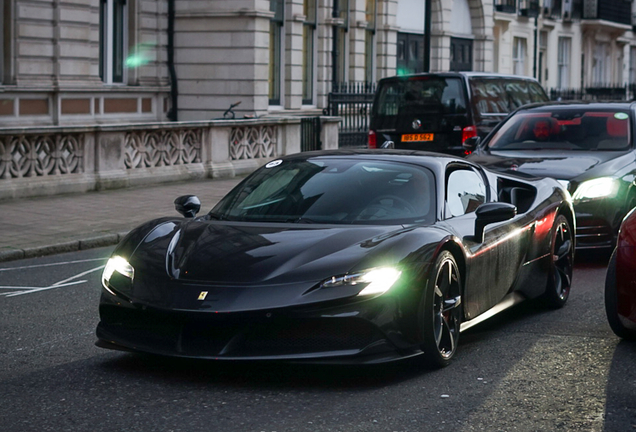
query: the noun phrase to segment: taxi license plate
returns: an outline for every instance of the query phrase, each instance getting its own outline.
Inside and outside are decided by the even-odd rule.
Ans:
[[[434,137],[434,133],[426,133],[422,134],[403,134],[401,138],[402,142],[416,142],[433,141]]]

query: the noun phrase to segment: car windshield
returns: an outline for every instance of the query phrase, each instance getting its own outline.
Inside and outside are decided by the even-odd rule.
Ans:
[[[368,160],[321,157],[308,160],[275,160],[256,171],[234,189],[214,207],[209,214],[211,218],[238,221],[349,224],[387,224],[430,223],[435,219],[435,183],[432,171],[412,164]]]
[[[588,151],[619,151],[628,149],[630,145],[630,115],[627,110],[613,109],[580,109],[560,108],[549,111],[534,111],[520,112],[509,119],[495,134],[489,141],[488,146],[491,150],[565,150]]]

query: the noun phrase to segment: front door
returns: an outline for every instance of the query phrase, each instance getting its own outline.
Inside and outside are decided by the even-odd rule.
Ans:
[[[467,39],[451,37],[450,54],[450,71],[471,71],[473,67],[472,64],[473,42],[471,39]]]

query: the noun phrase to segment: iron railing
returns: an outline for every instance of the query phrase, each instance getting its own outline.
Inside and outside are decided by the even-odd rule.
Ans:
[[[323,147],[320,139],[321,131],[321,121],[320,117],[308,117],[301,119],[301,151],[307,151],[319,150]]]
[[[375,83],[361,82],[334,83],[332,87],[332,92],[328,94],[328,106],[324,111],[325,115],[341,117],[342,121],[339,128],[339,147],[366,147],[369,124],[369,117],[376,88]]]
[[[576,88],[560,89],[556,88],[550,89],[550,99],[556,101],[578,100],[593,101],[602,101],[617,100],[630,101],[636,99],[636,84],[629,84],[624,86],[609,85],[605,85],[582,88]]]

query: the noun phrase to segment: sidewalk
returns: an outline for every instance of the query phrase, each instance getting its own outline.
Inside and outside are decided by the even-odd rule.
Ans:
[[[200,214],[207,212],[228,192],[244,178],[242,177],[227,179],[206,179],[202,180],[78,194],[0,201],[0,262],[105,246],[117,244],[128,231],[145,221],[162,216],[180,216],[174,208],[173,200],[180,195],[193,194],[200,198],[202,205]]]

